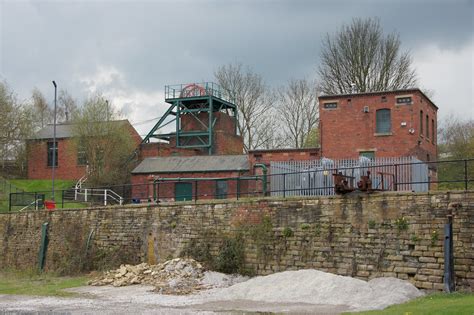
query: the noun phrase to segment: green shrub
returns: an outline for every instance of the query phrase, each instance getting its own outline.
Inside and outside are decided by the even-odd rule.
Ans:
[[[300,227],[301,229],[302,230],[308,230],[311,226],[311,225],[307,223],[303,223],[303,225],[302,223]]]
[[[293,230],[289,227],[285,227],[282,233],[285,238],[292,237],[294,234]]]
[[[374,229],[376,226],[376,222],[373,220],[369,220],[368,223],[368,228],[370,229]]]
[[[395,221],[395,227],[396,225],[397,229],[399,232],[408,230],[408,225],[409,227],[408,221],[404,216],[399,218]]]
[[[242,238],[239,236],[234,238],[226,237],[224,238],[222,246],[220,248],[217,258],[216,257],[215,269],[220,272],[231,274],[240,272],[243,268],[244,258],[244,253],[243,242]]]

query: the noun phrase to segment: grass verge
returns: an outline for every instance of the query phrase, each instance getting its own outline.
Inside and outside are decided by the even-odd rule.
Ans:
[[[52,184],[51,180],[37,180],[19,179],[8,181],[16,188],[12,192],[20,191],[31,192],[35,192],[45,194],[45,199],[50,200],[52,196]],[[64,208],[83,208],[89,206],[84,203],[72,202],[68,200],[62,203],[62,190],[66,190],[74,186],[75,181],[69,180],[55,180],[55,193],[56,207],[57,209]],[[0,212],[8,212],[8,197],[9,191],[5,191],[7,192],[0,193]],[[16,206],[12,207],[12,211],[17,211],[24,206]]]
[[[74,296],[75,294],[70,292],[64,291],[64,289],[82,286],[86,284],[89,279],[87,276],[67,277],[60,277],[54,274],[48,273],[40,273],[33,271],[0,271],[0,294],[32,295],[45,296]]]
[[[352,313],[343,313],[346,314],[369,315],[381,314],[379,315],[422,315],[427,314],[434,315],[438,314],[447,315],[474,315],[474,294],[462,293],[455,293],[449,294],[435,293],[411,301],[403,304],[395,305],[389,307],[383,310]]]

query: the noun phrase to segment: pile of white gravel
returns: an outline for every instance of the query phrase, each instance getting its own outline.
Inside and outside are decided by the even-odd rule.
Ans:
[[[394,278],[377,278],[369,281],[365,281],[349,277],[336,275],[316,270],[308,269],[309,270],[289,271],[281,272],[265,276],[256,277],[244,282],[238,283],[230,287],[210,292],[209,298],[213,300],[246,300],[269,303],[298,303],[335,305],[343,305],[354,311],[381,309],[393,304],[399,304],[425,294],[407,281]]]

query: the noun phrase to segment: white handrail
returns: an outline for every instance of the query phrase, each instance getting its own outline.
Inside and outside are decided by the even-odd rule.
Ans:
[[[75,198],[73,198],[77,201],[78,190],[81,190],[82,186],[82,184],[87,180],[89,173],[90,175],[89,165],[87,165],[86,168],[86,172],[78,181],[75,186]]]
[[[114,191],[110,189],[90,189],[86,188],[78,191],[78,195],[84,195],[84,201],[87,202],[89,196],[103,196],[104,200],[104,206],[108,206],[107,205],[109,199],[113,200],[117,202],[121,205],[123,205],[124,198],[122,197]]]
[[[41,199],[36,199],[38,200],[35,200],[18,211],[20,212],[28,208],[34,204],[35,206],[35,210],[38,210],[38,204],[40,200],[41,202]]]

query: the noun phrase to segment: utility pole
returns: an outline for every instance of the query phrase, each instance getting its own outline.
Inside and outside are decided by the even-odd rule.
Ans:
[[[56,123],[57,103],[57,85],[55,81],[53,80],[52,82],[54,86],[54,108],[53,129],[53,145],[52,166],[52,200],[55,201],[55,190],[54,186],[55,182],[55,170],[57,161],[56,160],[56,153],[58,149],[56,146]]]

